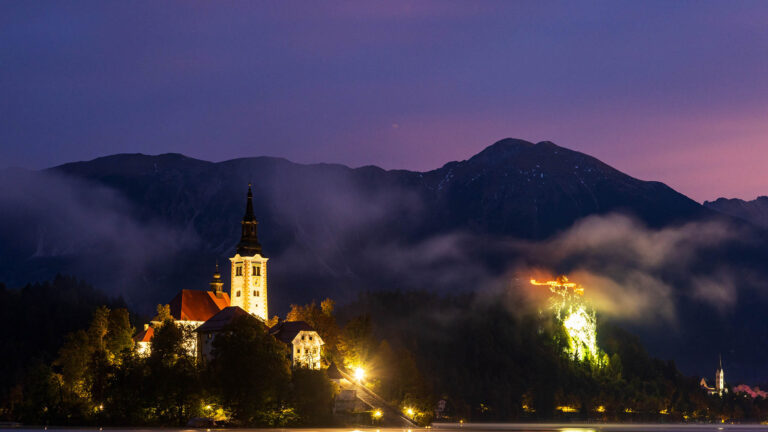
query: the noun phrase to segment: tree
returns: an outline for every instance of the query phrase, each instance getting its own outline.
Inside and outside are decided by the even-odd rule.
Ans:
[[[68,334],[56,360],[53,365],[60,367],[61,373],[65,386],[76,395],[80,397],[88,397],[85,379],[85,374],[93,352],[89,337],[85,330],[80,330],[76,332]]]
[[[157,315],[151,320],[157,322],[162,323],[173,319],[170,311],[170,307],[168,304],[162,305],[164,304],[158,304],[156,309]]]
[[[47,366],[42,363],[35,363],[29,369],[22,382],[23,398],[16,412],[19,420],[29,424],[41,424],[48,425],[59,419],[62,406],[61,388],[62,384],[59,377]]]
[[[341,333],[338,343],[338,350],[345,367],[352,369],[366,365],[373,353],[376,342],[373,337],[372,323],[369,315],[363,315],[350,320],[346,325]]]
[[[154,335],[151,341],[151,350],[150,359],[155,362],[159,362],[169,365],[175,364],[178,359],[182,358],[188,354],[184,346],[184,330],[171,319],[168,319],[155,329]]]
[[[212,358],[209,364],[209,378],[214,391],[224,405],[231,408],[234,419],[242,425],[269,425],[269,413],[278,410],[285,397],[285,390],[289,384],[290,370],[287,347],[268,334],[267,329],[261,322],[250,316],[242,316],[237,318],[221,332],[217,335],[213,342]]]
[[[154,386],[149,380],[147,364],[146,360],[134,355],[124,354],[119,366],[109,382],[106,392],[104,407],[104,411],[112,423],[118,425],[137,425],[148,424],[153,420],[152,415],[155,405],[154,397],[149,390]]]
[[[301,426],[330,426],[333,421],[332,415],[333,401],[335,390],[333,384],[328,378],[325,371],[302,368],[293,369],[291,384],[292,384],[291,403],[300,419]]]
[[[105,350],[105,338],[108,332],[109,324],[109,317],[110,311],[107,307],[102,305],[94,311],[93,317],[90,326],[88,330],[88,334],[92,348],[95,350]]]
[[[276,325],[280,322],[280,319],[278,315],[275,315],[265,323],[268,328],[274,327]]]
[[[113,358],[119,358],[118,354],[122,352],[133,348],[133,341],[132,336],[135,330],[130,324],[130,317],[127,309],[123,308],[110,310],[109,317],[108,331],[106,337],[106,349],[112,354]]]
[[[184,425],[188,419],[199,412],[199,406],[201,387],[199,374],[196,367],[194,358],[189,354],[184,345],[184,330],[173,321],[169,319],[155,330],[155,334],[151,342],[151,353],[146,362],[148,368],[148,372],[146,384],[147,394],[153,402],[158,422],[165,425]]]

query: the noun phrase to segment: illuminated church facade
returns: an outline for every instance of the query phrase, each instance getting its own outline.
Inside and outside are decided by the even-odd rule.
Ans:
[[[719,368],[716,370],[714,387],[709,386],[705,378],[701,378],[700,384],[701,388],[707,391],[708,394],[722,396],[729,391],[728,390],[725,385],[724,376],[724,370],[722,364],[722,359],[720,356],[719,363]]]
[[[185,346],[188,352],[200,361],[206,361],[211,357],[213,341],[218,333],[226,330],[226,326],[238,317],[246,315],[253,317],[266,324],[268,317],[267,258],[262,255],[262,248],[258,238],[258,225],[253,208],[253,194],[249,184],[245,214],[241,222],[241,237],[233,257],[229,258],[231,267],[230,289],[228,293],[224,292],[222,279],[217,266],[208,290],[182,289],[169,303],[170,314],[176,324],[185,329]],[[320,335],[305,322],[279,322],[267,331],[289,347],[291,364],[295,367],[321,368],[322,350],[324,343]],[[141,355],[149,355],[154,329],[163,324],[154,320],[134,337],[137,352]]]
[[[254,316],[264,321],[268,320],[267,281],[267,258],[261,255],[262,249],[258,239],[258,223],[255,217],[252,203],[253,199],[252,192],[249,185],[247,200],[246,211],[241,224],[241,239],[237,247],[235,256],[230,258],[231,266],[231,284],[230,297],[232,306],[237,306]]]

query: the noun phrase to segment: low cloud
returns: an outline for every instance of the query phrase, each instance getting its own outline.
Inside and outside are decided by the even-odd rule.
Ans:
[[[722,221],[693,222],[677,226],[653,229],[625,215],[613,214],[604,216],[591,216],[576,223],[573,227],[548,241],[517,243],[513,246],[521,252],[527,251],[527,261],[533,262],[537,267],[550,269],[551,275],[564,274],[585,287],[585,297],[592,302],[601,314],[623,320],[653,323],[675,322],[677,304],[683,299],[698,301],[721,313],[727,312],[738,301],[737,276],[741,271],[733,267],[732,260],[720,260],[718,254],[731,245],[743,239],[743,232]]]
[[[5,260],[3,280],[12,284],[21,284],[34,280],[48,279],[61,268],[78,277],[86,277],[88,281],[111,294],[146,295],[152,279],[149,275],[169,268],[178,251],[196,246],[199,242],[195,234],[160,222],[141,219],[131,204],[116,191],[100,185],[51,172],[34,172],[22,170],[7,170],[0,173],[0,178],[6,187],[0,188],[0,218],[3,228],[0,233],[0,255]]]
[[[723,315],[738,303],[745,275],[754,274],[733,264],[736,259],[728,259],[729,248],[745,241],[746,234],[723,221],[702,221],[655,229],[625,215],[615,214],[585,217],[560,234],[544,241],[525,241],[457,231],[426,235],[430,228],[424,220],[424,204],[418,195],[393,185],[376,188],[364,178],[380,174],[373,168],[368,171],[326,170],[323,175],[290,171],[262,183],[273,222],[280,225],[262,227],[279,233],[284,247],[272,255],[271,280],[277,283],[273,301],[292,304],[316,297],[353,298],[357,291],[383,289],[421,289],[446,292],[479,291],[487,298],[506,291],[521,294],[520,298],[539,303],[546,301],[547,290],[527,283],[530,278],[542,279],[563,274],[586,287],[585,296],[603,316],[639,323],[674,323],[681,302],[698,302]],[[111,188],[49,172],[0,171],[0,180],[9,187],[0,189],[0,256],[6,260],[0,280],[19,284],[48,278],[47,269],[65,268],[110,293],[135,294],[144,305],[164,300],[153,288],[164,287],[163,297],[181,287],[180,275],[187,275],[180,260],[191,253],[215,255],[189,224],[180,228],[140,215],[134,205]]]

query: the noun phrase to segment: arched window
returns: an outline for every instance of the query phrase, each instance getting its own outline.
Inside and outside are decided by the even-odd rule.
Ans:
[[[241,292],[239,291],[236,292],[236,297],[240,297],[241,296]]]

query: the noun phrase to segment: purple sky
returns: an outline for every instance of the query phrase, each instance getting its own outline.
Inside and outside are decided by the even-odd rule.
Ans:
[[[549,141],[590,154],[634,176],[664,182],[699,201],[724,196],[751,199],[768,191],[768,1],[680,1],[454,2],[450,1],[302,2],[46,2],[21,0],[0,2],[0,165],[38,168],[120,152],[177,153],[214,161],[257,155],[282,156],[298,162],[337,162],[355,166],[374,164],[386,168],[433,169],[448,161],[465,159],[502,137]]]

